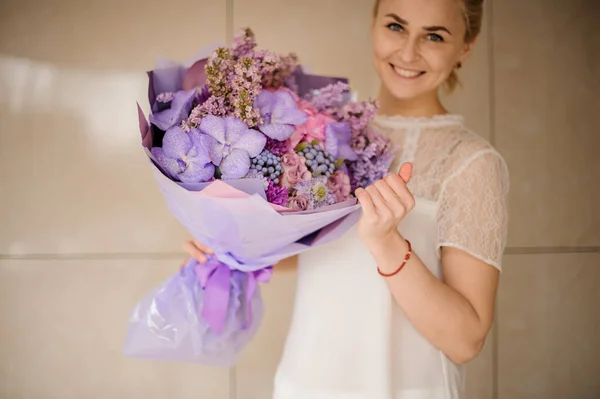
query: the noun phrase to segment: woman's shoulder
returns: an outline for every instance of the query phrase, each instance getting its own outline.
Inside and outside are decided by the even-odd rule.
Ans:
[[[509,173],[506,161],[501,153],[488,139],[472,130],[463,124],[460,128],[453,129],[451,133],[452,137],[445,147],[446,163],[447,170],[446,179],[448,181],[457,178],[462,180],[467,176],[481,176],[488,179],[488,183],[499,182],[503,185],[508,186]]]

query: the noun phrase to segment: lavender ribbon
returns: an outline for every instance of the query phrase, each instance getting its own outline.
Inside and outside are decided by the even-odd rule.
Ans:
[[[194,269],[204,293],[202,317],[214,331],[218,334],[222,332],[224,328],[229,307],[231,283],[231,278],[234,271],[225,264],[211,257],[206,263],[197,263]],[[274,269],[270,266],[253,272],[246,272],[236,271],[236,272],[245,274],[247,278],[246,283],[246,297],[245,306],[247,326],[252,325],[252,317],[251,300],[257,288],[259,282],[267,283],[270,279]]]

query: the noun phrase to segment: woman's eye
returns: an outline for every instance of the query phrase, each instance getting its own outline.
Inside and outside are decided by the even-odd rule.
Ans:
[[[403,26],[397,23],[391,23],[387,25],[387,29],[388,27],[390,30],[399,32],[403,31]]]
[[[428,36],[429,40],[433,41],[434,42],[442,42],[444,41],[443,37],[437,34],[431,34],[429,35]]]

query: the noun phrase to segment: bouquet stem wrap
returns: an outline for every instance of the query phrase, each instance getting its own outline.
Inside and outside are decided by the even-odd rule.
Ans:
[[[205,292],[204,302],[201,316],[205,320],[212,330],[219,334],[223,332],[230,303],[230,292],[234,287],[230,282],[233,274],[233,270],[223,263],[211,257],[208,262],[202,264],[191,260],[194,264],[194,269],[198,277],[199,283],[201,287]],[[252,272],[246,273],[244,302],[245,302],[244,310],[245,318],[248,325],[252,325],[252,316],[251,301],[257,289],[258,282],[265,283],[269,282],[273,271],[272,266]]]

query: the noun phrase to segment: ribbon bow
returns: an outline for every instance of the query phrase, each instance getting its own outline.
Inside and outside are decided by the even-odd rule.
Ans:
[[[212,330],[219,334],[223,331],[229,307],[232,271],[228,266],[212,256],[206,263],[198,263],[194,268],[201,286],[204,290],[204,295],[202,317],[208,324]],[[245,302],[246,319],[249,327],[252,322],[252,317],[251,300],[257,288],[258,282],[267,283],[270,279],[273,271],[271,266],[252,272],[238,272],[246,274],[246,293]]]

